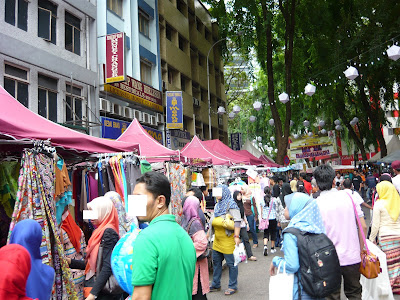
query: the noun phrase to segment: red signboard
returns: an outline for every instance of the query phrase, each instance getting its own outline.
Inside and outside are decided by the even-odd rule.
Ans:
[[[120,33],[110,34],[106,36],[106,73],[105,75],[106,83],[110,83],[121,82],[125,81],[126,76],[125,75],[125,33],[119,32]]]

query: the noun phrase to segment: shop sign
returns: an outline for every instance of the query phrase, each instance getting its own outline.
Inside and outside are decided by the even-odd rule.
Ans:
[[[190,133],[185,131],[179,130],[167,130],[167,144],[169,149],[175,150],[179,150],[183,148],[191,139]]]
[[[111,118],[105,117],[101,117],[102,131],[102,137],[108,139],[117,139],[127,128],[130,124],[130,122],[123,121]]]
[[[291,138],[292,142],[290,145],[289,154],[289,159],[298,159],[313,158],[321,156],[328,156],[332,155],[337,154],[336,141],[334,135],[329,135],[327,136],[316,136],[311,137],[307,136],[302,138],[295,139]]]
[[[166,94],[166,112],[167,116],[166,127],[168,129],[183,129],[183,109],[182,92],[180,91],[167,91]]]
[[[122,82],[126,80],[125,67],[125,34],[126,33],[122,32],[106,35],[106,74],[105,82],[108,83]]]
[[[142,125],[142,126],[149,134],[151,136],[157,141],[161,144],[163,145],[163,135],[162,131],[158,130]]]
[[[118,83],[106,84],[104,87],[104,91],[106,91],[131,101],[150,108],[158,111],[163,112],[162,99],[162,95],[160,91],[133,78],[129,76],[125,76],[127,77],[126,81]]]
[[[230,137],[231,147],[233,150],[237,151],[241,149],[242,139],[241,133],[232,133]]]

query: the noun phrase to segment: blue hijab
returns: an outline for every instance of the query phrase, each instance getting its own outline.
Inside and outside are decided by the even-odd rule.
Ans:
[[[238,205],[236,203],[232,197],[231,193],[227,185],[220,185],[217,187],[222,188],[222,197],[220,201],[215,205],[214,214],[215,217],[218,217],[222,215],[225,215],[228,209],[239,209]]]
[[[40,252],[40,248],[42,240],[42,229],[39,223],[31,219],[28,219],[18,222],[11,233],[10,244],[18,244],[27,249],[31,257],[31,271],[30,271],[26,286],[26,296],[34,299],[37,298],[40,300],[48,300],[50,299],[55,276],[55,272],[53,268],[42,263],[42,258]]]
[[[315,200],[308,195],[304,193],[297,192],[292,195],[290,203],[288,207],[289,215],[291,219],[289,224],[287,228],[293,227],[303,231],[316,234],[325,233],[325,229],[323,221],[320,212],[319,208]]]

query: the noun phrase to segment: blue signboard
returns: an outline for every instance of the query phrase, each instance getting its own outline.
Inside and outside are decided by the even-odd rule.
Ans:
[[[180,91],[167,91],[166,94],[166,116],[167,114],[166,127],[168,129],[183,129],[183,107],[182,92]]]
[[[173,150],[179,150],[183,148],[191,139],[190,133],[185,131],[179,130],[167,130],[167,147]]]
[[[241,135],[241,133],[232,133],[231,136],[231,148],[236,151],[241,149],[242,140]]]
[[[102,136],[103,138],[112,139],[117,139],[127,128],[130,124],[130,122],[123,121],[111,118],[105,117],[101,117],[102,129]],[[145,126],[141,126],[156,140],[161,144],[163,144],[163,136],[162,131],[158,130]]]

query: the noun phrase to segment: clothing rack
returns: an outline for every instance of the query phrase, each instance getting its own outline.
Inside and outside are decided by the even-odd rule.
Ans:
[[[137,152],[131,151],[133,152],[125,152],[107,153],[103,153],[93,154],[88,157],[97,158],[103,158],[115,156],[121,155],[124,156],[137,156]]]

